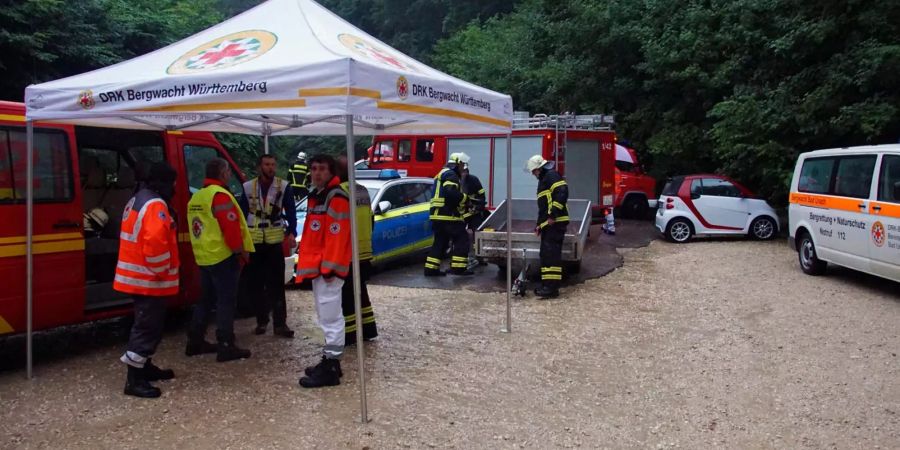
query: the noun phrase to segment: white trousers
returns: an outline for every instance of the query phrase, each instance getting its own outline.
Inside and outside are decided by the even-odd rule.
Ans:
[[[345,281],[335,277],[327,282],[322,276],[312,279],[312,286],[318,321],[325,338],[324,354],[327,358],[338,359],[342,356],[345,344],[345,322],[342,307],[342,288]]]

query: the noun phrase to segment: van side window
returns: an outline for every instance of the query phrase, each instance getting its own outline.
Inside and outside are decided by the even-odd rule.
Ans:
[[[63,131],[34,129],[34,200],[42,202],[67,202],[73,200],[72,172],[68,139]],[[0,129],[0,203],[24,202],[26,197],[26,161],[27,145],[25,129]]]
[[[191,145],[184,145],[183,150],[188,182],[189,191],[191,195],[203,188],[203,184],[207,162],[215,158],[222,158],[217,149],[211,147]],[[236,196],[243,195],[243,188],[239,178],[232,166],[232,175],[228,184],[228,188],[231,193]]]
[[[392,141],[382,141],[375,143],[373,151],[372,160],[375,162],[389,161],[393,161],[394,157],[394,150]]]
[[[411,140],[402,140],[399,142],[398,155],[398,161],[402,162],[406,162],[411,160]]]
[[[836,195],[857,198],[868,198],[870,194],[873,175],[876,159],[876,155],[861,156],[843,157],[838,160],[838,167],[836,171],[835,179],[834,194]]]
[[[693,179],[691,183],[691,195],[701,195],[703,190],[701,179],[697,178],[699,179]]]
[[[824,194],[830,191],[835,158],[813,158],[805,160],[801,169],[800,178],[798,184],[798,191],[806,193],[817,193]]]
[[[900,203],[900,156],[894,155],[884,155],[882,160],[879,191],[878,194],[878,200],[887,202]]]
[[[623,172],[627,172],[629,173],[634,171],[634,163],[626,161],[622,161],[618,160],[615,163],[616,168],[621,171]]]
[[[428,139],[418,139],[416,145],[416,161],[423,162],[429,162],[433,161],[434,157],[434,140]]]

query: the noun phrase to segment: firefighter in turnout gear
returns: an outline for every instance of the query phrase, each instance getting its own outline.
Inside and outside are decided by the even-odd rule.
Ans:
[[[466,212],[462,216],[467,228],[472,234],[470,242],[474,241],[474,234],[483,221],[486,219],[486,192],[479,178],[469,173],[469,165],[467,162],[463,167],[461,180],[463,193],[467,196]],[[470,248],[470,253],[468,259],[468,267],[473,267],[483,263],[473,255]]]
[[[126,205],[121,226],[119,254],[113,286],[116,291],[130,294],[134,302],[134,320],[126,349],[120,360],[127,365],[127,379],[124,390],[124,394],[144,398],[155,398],[161,395],[161,390],[149,383],[152,381],[174,379],[174,372],[169,369],[161,369],[152,363],[151,358],[162,338],[167,300],[179,292],[179,260],[176,221],[168,204],[174,196],[175,170],[165,162],[158,162],[151,167],[147,181]]]
[[[307,214],[298,255],[296,274],[297,282],[307,279],[311,279],[318,322],[323,332],[325,340],[321,362],[305,370],[305,376],[300,378],[299,384],[305,388],[339,385],[342,373],[340,363],[345,348],[345,323],[342,308],[342,291],[345,280],[349,274],[352,255],[351,238],[351,213],[348,195],[341,187],[335,160],[328,155],[318,155],[310,159],[311,182],[314,188],[308,199]]]
[[[424,276],[442,276],[446,274],[440,270],[442,260],[448,246],[452,241],[450,274],[459,275],[473,275],[472,271],[468,270],[469,237],[462,217],[466,210],[467,196],[463,193],[460,183],[460,175],[464,165],[469,161],[469,157],[463,153],[452,153],[447,164],[435,177],[434,195],[431,201],[430,218],[434,235],[433,245],[426,258]]]
[[[243,183],[244,194],[240,197],[239,202],[255,247],[244,273],[248,293],[253,299],[258,324],[253,332],[259,336],[266,332],[271,312],[273,323],[273,333],[278,336],[292,338],[295,332],[287,326],[284,280],[285,262],[284,247],[294,245],[296,234],[296,206],[291,186],[284,180],[275,176],[276,170],[276,160],[272,155],[264,154],[259,157],[257,166],[258,177]]]
[[[217,353],[217,361],[222,362],[251,357],[251,352],[236,346],[233,329],[238,283],[241,266],[249,261],[249,253],[255,250],[245,219],[235,198],[226,188],[232,175],[227,162],[216,157],[206,164],[206,177],[203,188],[193,194],[188,204],[188,223],[193,254],[200,270],[202,297],[195,307],[189,329],[185,355],[192,356],[207,353]],[[215,309],[217,346],[212,345],[205,340],[207,325]]]
[[[307,157],[306,153],[302,151],[298,153],[296,160],[288,171],[291,178],[291,186],[295,201],[298,202],[308,195],[310,182],[309,175],[309,168],[307,162]]]
[[[376,321],[367,288],[367,282],[371,274],[373,254],[372,249],[372,234],[374,226],[374,217],[371,206],[371,200],[366,188],[357,183],[355,187],[357,199],[356,210],[358,237],[357,243],[360,267],[360,291],[363,339],[368,342],[378,336]],[[353,284],[353,277],[352,266],[349,275],[345,280],[342,292],[342,309],[345,320],[345,345],[352,345],[356,343],[356,333],[359,328],[356,323]],[[338,170],[341,181],[341,187],[349,197],[348,162],[346,156],[340,156],[338,160]]]
[[[538,179],[537,197],[538,209],[538,217],[535,233],[541,237],[540,256],[542,286],[535,290],[535,294],[542,298],[553,298],[558,296],[563,273],[562,266],[562,246],[569,220],[567,204],[568,196],[568,189],[565,179],[555,170],[554,163],[545,160],[539,155],[535,155],[526,162],[526,169]]]

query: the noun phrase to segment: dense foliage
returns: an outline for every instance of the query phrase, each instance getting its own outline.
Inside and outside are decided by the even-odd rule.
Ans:
[[[565,2],[545,0],[493,1],[453,0],[321,0],[322,4],[361,28],[410,55],[467,80],[513,95],[517,109],[550,113],[566,111],[616,114],[619,135],[633,143],[652,164],[652,173],[660,177],[685,172],[718,171],[732,175],[780,203],[797,153],[823,147],[898,142],[900,133],[900,2],[859,0],[805,2],[798,0],[572,0]],[[157,49],[256,5],[260,0],[0,0],[0,98],[20,101],[25,85],[88,71]],[[271,150],[288,161],[297,150],[338,152],[345,146],[343,138],[281,138],[272,139]],[[244,169],[251,168],[261,139],[249,136],[222,136]],[[356,148],[361,152],[366,144],[360,139]]]

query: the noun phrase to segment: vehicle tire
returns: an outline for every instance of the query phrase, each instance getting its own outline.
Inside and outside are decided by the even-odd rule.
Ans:
[[[777,235],[777,229],[776,222],[771,217],[765,216],[761,216],[755,219],[754,219],[750,226],[749,236],[758,240],[771,240]]]
[[[646,198],[639,195],[629,195],[623,203],[622,210],[623,217],[634,219],[643,219],[646,215],[648,207]]]
[[[674,218],[667,224],[665,236],[669,241],[676,243],[685,243],[690,240],[694,233],[693,227],[689,220],[684,218]]]
[[[808,232],[803,232],[799,237],[797,243],[798,259],[803,272],[809,275],[816,276],[824,274],[826,270],[827,262],[819,260],[816,255],[816,250],[813,240]]]

